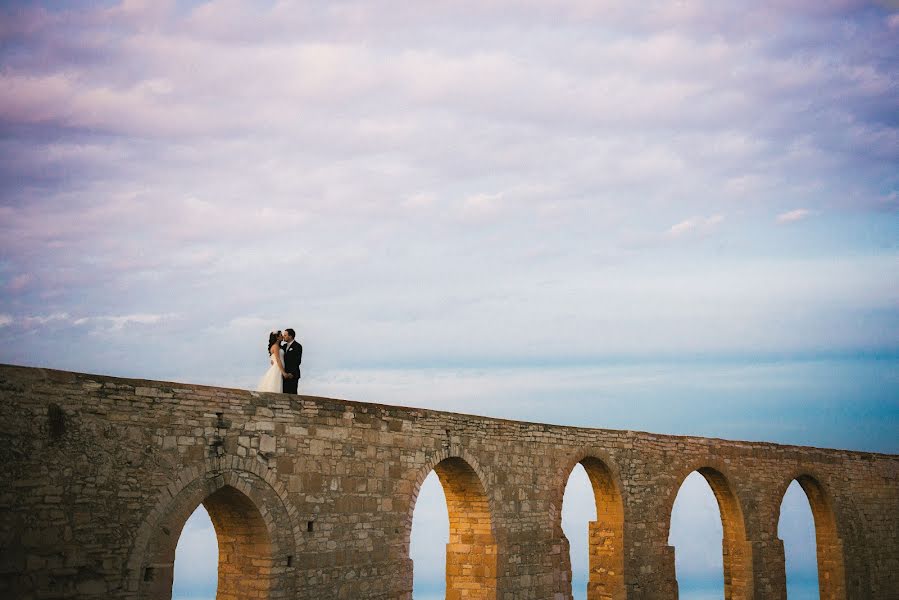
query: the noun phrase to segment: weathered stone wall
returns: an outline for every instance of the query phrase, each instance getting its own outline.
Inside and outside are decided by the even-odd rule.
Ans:
[[[381,405],[0,366],[0,598],[170,598],[174,548],[185,520],[201,502],[209,510],[220,544],[219,598],[410,599],[413,567],[408,553],[412,513],[420,484],[435,469],[446,492],[451,523],[447,598],[557,599],[570,598],[569,548],[560,524],[562,494],[573,466],[585,465],[597,497],[598,521],[591,526],[591,598],[676,599],[673,551],[667,543],[672,503],[686,475],[697,469],[709,480],[722,511],[727,598],[786,598],[783,547],[776,534],[780,504],[788,483],[797,478],[809,496],[816,522],[822,598],[897,599],[899,590],[899,456],[527,423]]]

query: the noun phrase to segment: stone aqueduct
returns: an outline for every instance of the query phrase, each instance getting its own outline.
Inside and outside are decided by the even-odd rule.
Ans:
[[[722,514],[726,599],[786,599],[783,544],[777,537],[778,510],[788,483],[797,478],[810,500],[815,522],[821,599],[899,599],[899,456],[518,422],[373,404],[0,366],[0,532],[0,598],[65,598],[169,599],[175,547],[185,519],[203,502],[214,523],[220,548],[218,599],[411,599],[413,565],[408,555],[412,515],[419,487],[433,468],[445,489],[450,519],[450,541],[447,548],[447,599],[566,599],[571,595],[568,543],[561,529],[561,502],[567,478],[577,462],[585,466],[596,495],[598,520],[590,525],[590,599],[677,599],[673,549],[667,543],[672,504],[683,479],[695,469],[705,476],[716,495]]]

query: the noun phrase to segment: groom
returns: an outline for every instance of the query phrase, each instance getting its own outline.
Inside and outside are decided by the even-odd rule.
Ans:
[[[302,345],[295,340],[295,330],[288,328],[283,331],[282,337],[283,341],[282,348],[284,352],[284,368],[288,374],[283,380],[283,393],[297,394],[298,384],[300,377],[300,366],[302,359]]]

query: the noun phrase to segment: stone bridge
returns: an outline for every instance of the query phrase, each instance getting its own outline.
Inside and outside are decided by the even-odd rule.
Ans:
[[[584,465],[595,491],[598,520],[590,525],[589,599],[677,599],[673,548],[667,544],[672,505],[683,479],[694,470],[704,475],[717,497],[722,519],[726,599],[786,599],[783,545],[777,534],[780,505],[787,486],[796,478],[809,498],[815,522],[821,599],[899,599],[899,456],[636,432],[558,426],[329,399],[117,378],[0,365],[0,597],[24,600],[41,598],[170,599],[176,542],[187,517],[202,503],[213,521],[219,545],[218,599],[411,599],[413,562],[408,558],[412,515],[420,485],[432,469],[438,474],[447,498],[451,537],[447,549],[447,599],[570,599],[569,547],[561,527],[562,494],[576,464]]]

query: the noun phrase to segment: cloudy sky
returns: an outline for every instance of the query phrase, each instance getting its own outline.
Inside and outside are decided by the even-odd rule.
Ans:
[[[899,434],[899,3],[846,0],[662,1],[292,2],[3,2],[0,26],[0,362],[251,388],[267,366],[264,346],[268,329],[293,326],[305,346],[303,390],[308,393],[553,422],[897,452]]]

